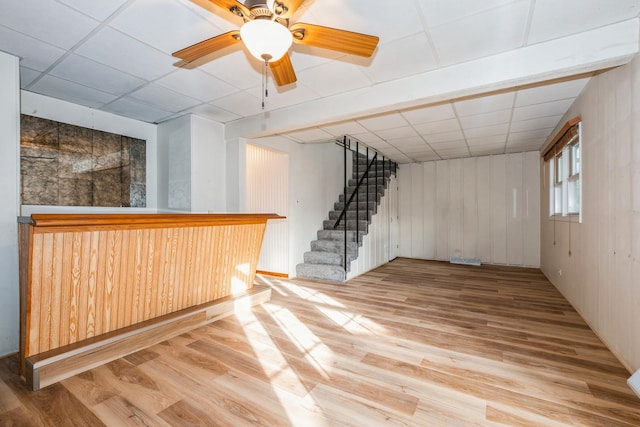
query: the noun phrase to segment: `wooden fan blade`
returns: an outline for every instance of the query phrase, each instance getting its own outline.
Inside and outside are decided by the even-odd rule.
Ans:
[[[216,6],[220,8],[224,9],[236,16],[245,15],[243,16],[249,17],[250,13],[249,9],[242,3],[238,1],[234,0],[190,0],[194,3],[214,13],[218,12]]]
[[[297,78],[294,71],[288,52],[282,58],[277,61],[269,62],[270,69],[275,82],[279,86],[281,86],[293,83],[297,81]]]
[[[291,18],[295,13],[303,2],[305,0],[275,0],[275,3],[281,3],[288,10],[282,14],[278,16],[287,19]]]
[[[379,40],[378,36],[374,36],[327,27],[304,23],[298,23],[291,25],[290,29],[293,35],[293,41],[300,44],[308,45],[332,50],[356,55],[366,57],[370,57],[376,49]]]
[[[239,32],[237,29],[223,34],[213,37],[173,53],[172,55],[183,60],[187,64],[198,59],[217,51],[233,45],[240,42]]]

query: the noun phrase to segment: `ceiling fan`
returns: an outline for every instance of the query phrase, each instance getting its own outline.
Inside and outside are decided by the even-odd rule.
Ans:
[[[251,54],[269,66],[275,82],[278,86],[294,83],[297,79],[288,52],[292,43],[312,46],[365,57],[370,57],[376,49],[379,37],[306,23],[294,23],[290,25],[289,20],[305,0],[248,0],[243,3],[236,0],[190,0],[203,8],[214,11],[216,7],[223,8],[233,15],[242,18],[244,22],[240,30],[233,30],[198,43],[173,53],[173,56],[182,60],[174,65],[186,68],[194,68],[207,61],[207,56],[233,45],[243,42]]]

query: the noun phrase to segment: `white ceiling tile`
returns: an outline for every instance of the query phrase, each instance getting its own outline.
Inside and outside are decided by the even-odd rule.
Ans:
[[[226,123],[241,118],[241,116],[222,109],[210,104],[205,104],[190,109],[189,112],[202,117],[218,122],[222,123]]]
[[[61,79],[46,75],[31,86],[30,91],[55,98],[94,108],[99,107],[117,98],[116,96]]]
[[[539,138],[541,145],[545,140],[551,133],[553,131],[552,127],[547,129],[539,129],[530,131],[510,133],[508,139],[509,144],[519,141],[534,139]]]
[[[532,44],[576,33],[632,18],[637,17],[640,12],[640,5],[637,0],[565,0],[561,1],[553,0],[536,0],[529,36],[528,43]]]
[[[107,18],[119,9],[128,0],[102,0],[98,1],[76,0],[57,0],[75,9],[80,12],[99,20],[103,20]]]
[[[454,103],[455,110],[459,116],[467,116],[488,113],[502,110],[511,109],[513,106],[515,96],[513,92],[509,92],[500,94],[480,97]]]
[[[423,136],[429,144],[446,142],[453,141],[464,141],[464,136],[461,130],[456,130],[458,131],[440,133],[432,134],[423,134]]]
[[[581,79],[564,82],[517,91],[515,107],[537,104],[550,101],[572,98],[576,98],[584,88],[590,79],[586,77],[585,79]]]
[[[195,106],[202,103],[200,101],[155,84],[149,84],[128,95],[132,98],[145,103],[154,105],[161,109],[175,113]]]
[[[149,45],[169,54],[222,33],[220,29],[215,27],[208,21],[174,0],[137,0],[110,22],[109,25]],[[148,18],[153,15],[153,19]]]
[[[22,0],[18,1],[3,1],[0,16],[0,24],[35,38],[65,49],[72,48],[98,26],[98,21],[91,18],[55,1],[29,0]]]
[[[567,100],[563,100],[543,103],[515,108],[513,114],[513,121],[532,120],[530,119],[559,115],[563,115],[568,109],[574,101],[572,98]]]
[[[144,44],[109,27],[105,27],[96,33],[93,37],[76,49],[76,53],[117,69],[147,80],[153,80],[177,69],[172,65],[176,59]]]
[[[424,162],[440,160],[440,156],[438,156],[435,152],[431,152],[423,155],[419,155],[411,156],[412,160],[416,161],[417,162]]]
[[[38,71],[32,70],[28,68],[21,66],[20,69],[20,85],[23,90],[25,88],[29,85],[37,78],[42,74]]]
[[[216,100],[215,105],[223,109],[242,116],[249,116],[259,114],[267,114],[272,107],[268,102],[265,105],[265,109],[262,109],[261,100],[258,93],[255,96],[247,92],[238,92],[233,94]]]
[[[422,14],[429,27],[437,26],[455,21],[514,1],[515,0],[485,0],[480,2],[476,0],[458,0],[454,1],[448,0],[432,0],[428,1],[419,1]]]
[[[414,127],[418,133],[428,138],[429,138],[431,134],[438,134],[447,132],[460,131],[460,125],[457,119],[453,118],[444,120],[424,123],[418,125],[414,125]]]
[[[503,124],[476,128],[468,129],[464,131],[465,135],[468,139],[475,138],[492,137],[490,136],[502,135],[506,139],[507,132],[509,131],[509,126],[508,122]]]
[[[320,129],[316,128],[311,128],[300,131],[287,133],[287,136],[291,138],[297,142],[306,143],[322,141],[333,141],[334,137],[330,134]]]
[[[359,66],[350,63],[337,60],[338,61],[327,62],[312,68],[304,70],[299,73],[298,79],[311,87],[322,96],[328,96],[372,85],[372,81],[361,71]]]
[[[503,144],[503,146],[499,147],[480,146],[474,147],[470,147],[471,155],[473,156],[477,156],[496,155],[505,153],[505,149]]]
[[[436,151],[447,150],[458,150],[458,151],[467,149],[467,145],[465,140],[453,140],[449,141],[446,141],[433,143],[429,143],[432,149]]]
[[[529,0],[523,0],[514,2],[440,26],[429,28],[438,56],[441,61],[441,65],[448,65],[467,61],[495,54],[519,47],[523,45],[529,10]]]
[[[505,152],[509,153],[518,152],[535,151],[539,151],[542,145],[539,140],[529,140],[507,145]]]
[[[180,69],[155,81],[155,83],[171,90],[182,93],[195,99],[206,102],[217,99],[238,91],[237,89],[208,74],[196,69],[190,70],[184,69]]]
[[[297,72],[314,67],[341,57],[345,57],[344,53],[313,47],[306,45],[302,45],[294,43],[290,51],[290,58],[293,66],[296,71]]]
[[[59,48],[31,37],[22,34],[2,26],[0,26],[0,51],[5,51],[21,58],[20,65],[39,71],[44,71],[65,54],[65,51]]]
[[[305,14],[304,22],[379,36],[381,43],[405,37],[423,30],[418,10],[414,2],[403,0],[377,2],[371,5],[360,2],[355,2],[348,4],[343,0],[325,0],[309,4],[309,15]]]
[[[560,115],[556,115],[554,116],[544,117],[535,119],[519,121],[514,121],[511,123],[510,130],[512,132],[520,132],[538,129],[543,128],[554,128],[564,116]]]
[[[368,75],[372,81],[378,83],[421,73],[436,68],[437,63],[424,31],[414,35],[379,45],[373,61],[370,66],[363,69],[364,73]]]
[[[235,87],[244,90],[254,87],[261,84],[263,78],[264,66],[254,59],[250,59],[247,52],[244,49],[241,48],[216,58],[198,67],[198,69],[216,77],[221,80],[226,82]],[[268,76],[268,81],[270,85],[273,83],[272,75],[269,71]]]
[[[426,144],[423,138],[419,136],[414,136],[410,137],[406,137],[393,139],[388,139],[387,142],[399,149],[410,146],[421,146],[426,147]]]
[[[270,83],[267,85],[268,93],[266,100],[275,107],[279,108],[298,104],[316,99],[317,99],[318,94],[308,86],[300,82],[293,84],[280,87],[275,86]],[[261,86],[255,86],[247,90],[248,93],[261,94],[262,89]]]
[[[364,133],[359,133],[351,135],[352,136],[362,142],[366,144],[372,145],[375,143],[386,143],[378,136],[371,132],[362,132]]]
[[[51,75],[71,81],[89,87],[105,92],[120,96],[125,94],[144,84],[144,80],[138,78],[109,67],[81,56],[72,54],[68,56],[49,72]]]
[[[403,111],[402,114],[410,124],[418,124],[443,120],[456,117],[451,104],[444,104],[440,105],[420,108]]]
[[[334,136],[349,135],[354,136],[352,135],[368,132],[365,128],[358,123],[354,121],[347,121],[333,124],[326,126],[320,127],[325,131]]]
[[[381,139],[388,140],[401,138],[416,137],[418,136],[415,130],[410,126],[405,126],[403,127],[387,129],[376,131],[376,133]]]
[[[511,120],[511,110],[503,110],[489,113],[482,114],[470,116],[461,117],[460,121],[462,125],[465,130],[478,127],[483,127],[500,124],[507,123]]]
[[[416,146],[398,147],[398,149],[407,155],[415,155],[413,156],[420,154],[429,154],[433,153],[433,151],[430,147],[425,144],[424,144],[420,146]]]
[[[139,120],[152,123],[158,122],[166,118],[171,115],[171,113],[148,105],[132,99],[125,98],[121,98],[102,108],[103,110]]]
[[[486,145],[493,145],[491,146],[500,145],[504,147],[507,140],[507,135],[505,134],[503,135],[498,135],[482,137],[474,138],[468,138],[467,141],[469,147],[475,146]]]
[[[371,131],[375,131],[405,126],[409,124],[400,113],[390,113],[388,114],[380,115],[368,118],[357,120],[360,124]]]

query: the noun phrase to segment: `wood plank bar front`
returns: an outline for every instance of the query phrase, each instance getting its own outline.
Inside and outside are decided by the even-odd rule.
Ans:
[[[99,358],[95,353],[101,342],[108,346],[117,336],[128,337],[132,344],[119,342],[118,347],[129,352],[140,350],[134,334],[138,324],[147,330],[155,324],[162,325],[163,330],[177,332],[184,329],[167,327],[167,321],[181,319],[196,308],[211,307],[217,302],[251,293],[267,220],[283,218],[273,214],[35,214],[19,220],[21,305],[20,370],[33,390],[48,383],[34,367],[47,367],[47,360],[61,362],[66,354],[81,354],[84,346],[91,346],[93,366]],[[105,351],[105,361],[122,356],[122,352]],[[65,378],[64,372],[49,366],[50,371],[56,371],[56,379]],[[158,340],[167,339],[156,333],[150,335]]]

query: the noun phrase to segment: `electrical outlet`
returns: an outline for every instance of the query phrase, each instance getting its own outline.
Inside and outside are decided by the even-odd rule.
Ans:
[[[558,275],[561,276],[562,276],[562,269],[560,268],[558,268]]]

